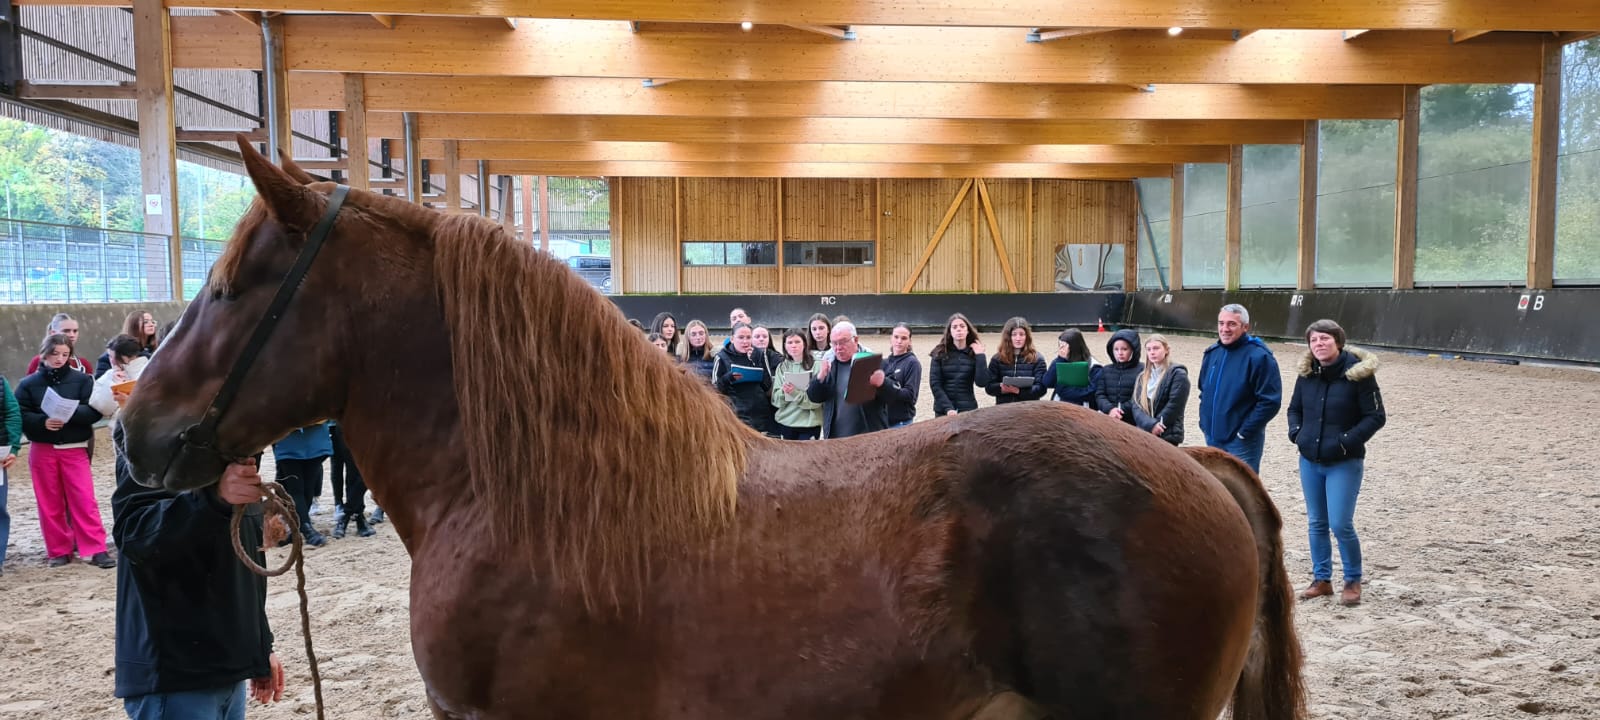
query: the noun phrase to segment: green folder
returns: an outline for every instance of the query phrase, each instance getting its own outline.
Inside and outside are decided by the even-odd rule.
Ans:
[[[1088,362],[1059,362],[1057,366],[1056,375],[1057,385],[1061,387],[1087,387],[1089,383],[1089,372],[1090,366]]]

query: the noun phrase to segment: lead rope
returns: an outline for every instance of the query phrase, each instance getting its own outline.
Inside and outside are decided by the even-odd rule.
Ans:
[[[273,516],[281,518],[289,529],[292,545],[290,556],[280,568],[270,569],[261,566],[243,548],[240,532],[246,506],[235,504],[230,524],[230,538],[237,558],[256,575],[269,578],[284,575],[292,566],[296,572],[302,633],[313,682],[317,720],[325,720],[322,686],[317,659],[313,651],[309,615],[309,605],[305,584],[303,545],[304,539],[298,524],[293,500],[284,487],[275,482],[262,481],[261,485],[267,494],[263,502],[263,521]]]

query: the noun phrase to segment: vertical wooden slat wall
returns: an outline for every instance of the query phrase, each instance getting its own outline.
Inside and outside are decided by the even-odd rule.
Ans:
[[[777,210],[775,185],[770,179],[752,178],[683,178],[683,242],[771,242],[773,234],[773,223]],[[683,292],[777,293],[778,268],[774,266],[719,266],[683,268]]]
[[[986,179],[985,183],[1018,291],[1023,292],[1028,286],[1025,278],[1027,231],[1027,202],[1028,182],[1024,179]],[[994,249],[995,245],[986,218],[980,216],[978,244],[979,272],[979,292],[1008,292],[1005,276]]]
[[[874,182],[869,179],[791,179],[784,182],[785,196],[783,200],[784,215],[783,224],[785,242],[844,241],[872,242],[874,230],[872,211]],[[838,267],[792,265],[784,269],[787,294],[858,294],[875,292],[876,269],[871,265]]]
[[[779,184],[768,178],[622,178],[617,181],[615,253],[620,293],[676,292],[682,256],[674,237],[681,220],[682,241],[771,242],[775,228],[781,227],[784,242],[831,241],[869,241],[880,235],[874,267],[726,266],[682,268],[682,292],[723,293],[776,293],[782,272],[784,293],[825,295],[875,292],[881,274],[883,292],[895,292],[904,284],[965,181],[961,179],[785,179],[781,205],[776,195]],[[1064,244],[1117,242],[1131,249],[1136,235],[1133,183],[1108,181],[985,179],[1018,291],[1053,291],[1055,249]],[[981,207],[975,186],[965,196],[934,253],[913,287],[913,292],[972,292],[975,247],[979,292],[1005,292],[1007,287]],[[681,218],[675,216],[674,182],[682,185]],[[973,211],[979,211],[978,236],[973,236]]]
[[[620,198],[617,203],[618,213],[612,223],[620,249],[614,251],[618,259],[616,291],[624,293],[670,293],[676,290],[679,258],[674,235],[674,178],[619,178]]]
[[[1036,180],[1034,203],[1034,287],[1036,291],[1048,292],[1055,288],[1055,255],[1062,246],[1076,244],[1121,244],[1130,252],[1135,250],[1135,195],[1132,182],[1056,180]]]

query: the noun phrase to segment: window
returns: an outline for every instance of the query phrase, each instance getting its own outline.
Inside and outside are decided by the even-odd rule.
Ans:
[[[1185,288],[1221,288],[1226,283],[1225,250],[1227,195],[1227,164],[1187,164],[1185,168],[1185,181],[1182,226],[1183,252],[1183,279]]]
[[[1294,287],[1297,281],[1300,173],[1300,145],[1247,145],[1243,151],[1240,282],[1242,287]]]
[[[827,241],[825,242],[787,242],[784,246],[784,261],[786,265],[872,265],[875,259],[874,242]]]
[[[1393,283],[1398,122],[1391,120],[1340,120],[1319,123],[1320,152],[1317,206],[1316,285],[1387,287]]]
[[[776,265],[776,242],[684,242],[683,247],[683,257],[682,261],[684,266],[713,266]]]

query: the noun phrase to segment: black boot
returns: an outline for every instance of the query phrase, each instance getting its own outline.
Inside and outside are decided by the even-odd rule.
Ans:
[[[370,537],[376,534],[375,530],[371,528],[364,514],[358,513],[353,516],[356,525],[358,536],[363,537]]]
[[[341,539],[346,536],[348,524],[352,518],[341,509],[336,511],[333,523],[332,537],[335,539]]]
[[[312,547],[320,547],[326,544],[327,539],[320,533],[309,523],[302,524],[301,530],[304,540],[304,545]]]

